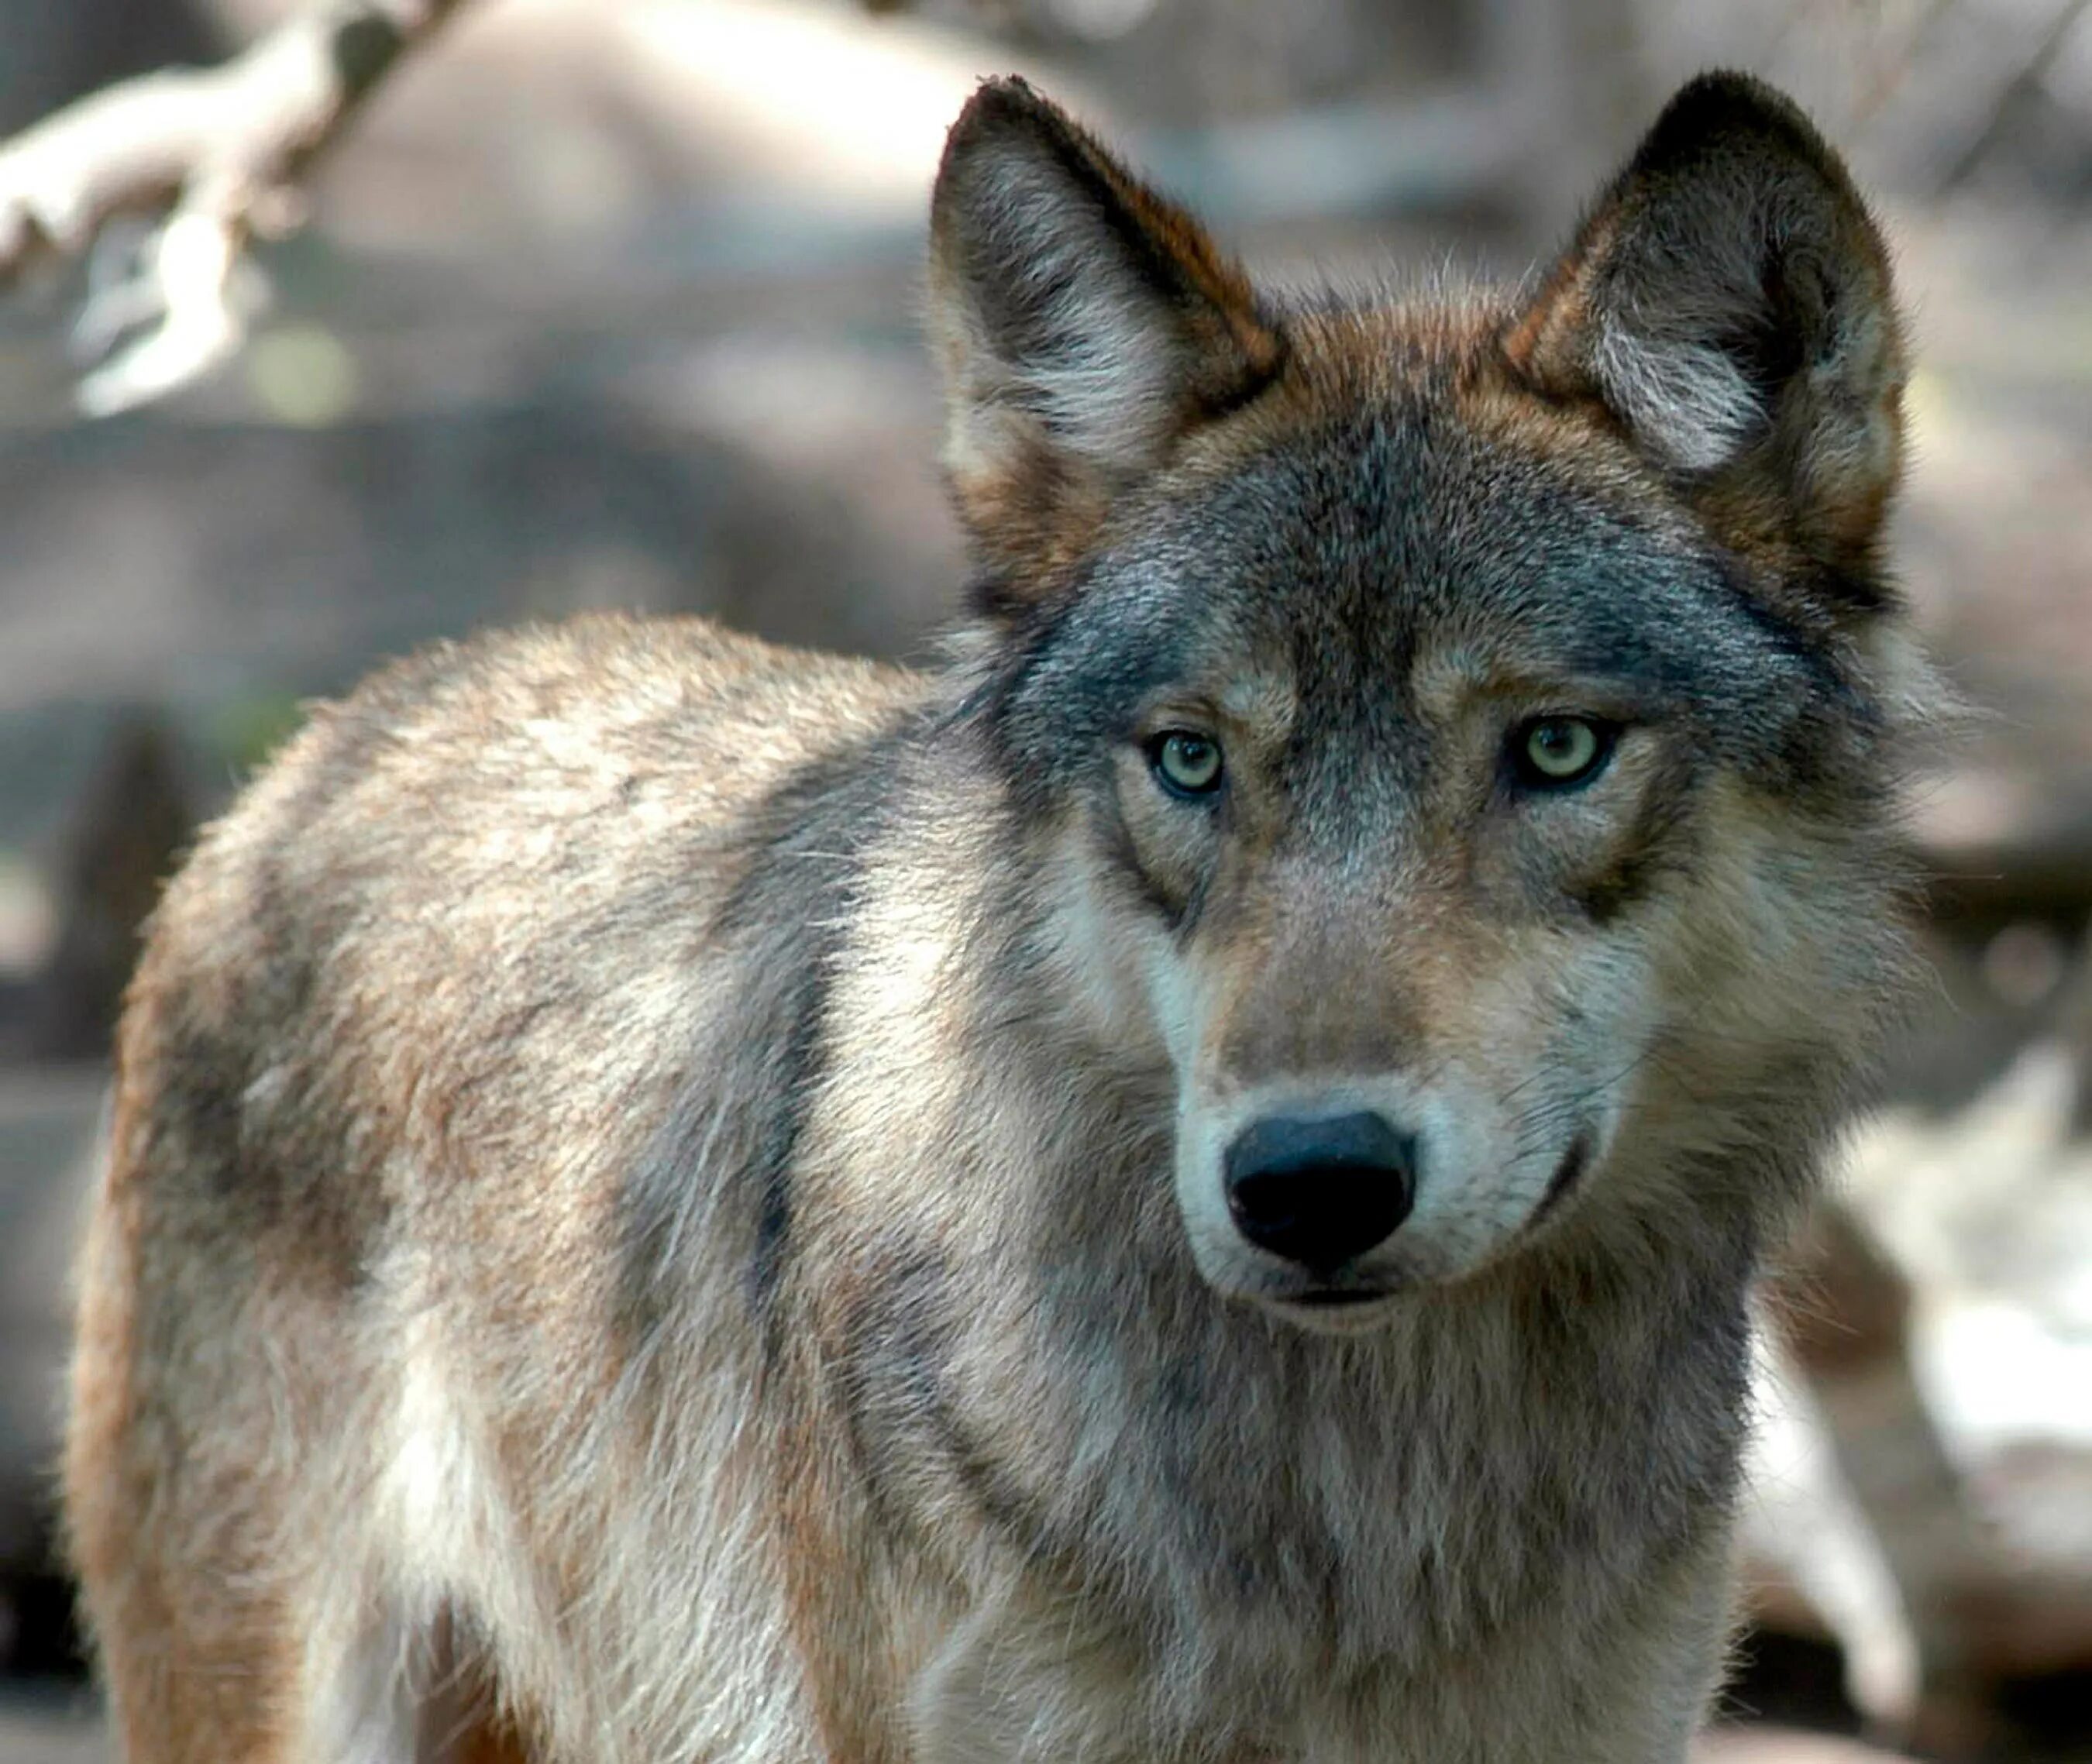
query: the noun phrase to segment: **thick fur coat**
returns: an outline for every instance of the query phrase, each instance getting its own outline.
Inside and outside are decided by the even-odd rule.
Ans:
[[[952,391],[948,471],[979,562],[973,612],[937,669],[910,672],[772,649],[698,623],[595,620],[437,649],[324,708],[200,845],[159,909],[123,1030],[111,1155],[87,1245],[66,1485],[87,1603],[133,1764],[524,1758],[545,1764],[1678,1764],[1717,1679],[1730,1615],[1728,1537],[1746,1414],[1748,1288],[1874,1044],[1900,959],[1891,820],[1898,767],[1927,703],[1879,551],[1898,457],[1901,349],[1881,242],[1836,158],[1788,102],[1747,79],[1713,76],[1682,92],[1544,279],[1447,302],[1275,299],[1056,109],[1014,81],[985,86],[953,130],[932,214],[931,329]]]

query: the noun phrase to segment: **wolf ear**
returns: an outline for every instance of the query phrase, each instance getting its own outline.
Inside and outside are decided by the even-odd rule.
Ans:
[[[1793,103],[1749,76],[1717,72],[1692,81],[1672,99],[1623,171],[1602,195],[1533,300],[1505,334],[1506,352],[1528,382],[1550,396],[1600,400],[1647,458],[1693,486],[1722,517],[1758,529],[1776,525],[1785,538],[1835,569],[1865,569],[1899,469],[1904,357],[1885,248],[1841,161]]]
[[[1002,594],[1019,595],[1074,554],[1117,488],[1161,463],[1184,433],[1249,397],[1278,370],[1284,345],[1239,268],[1221,254],[1190,215],[1137,180],[1085,132],[1018,79],[984,84],[952,128],[932,197],[930,321],[945,377],[949,416],[944,461],[962,516]]]

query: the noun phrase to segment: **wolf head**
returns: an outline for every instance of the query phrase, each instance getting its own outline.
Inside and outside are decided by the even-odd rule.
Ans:
[[[1711,76],[1679,93],[1546,276],[1524,292],[1425,302],[1277,300],[1260,292],[1187,217],[1020,82],[984,86],[953,128],[934,197],[931,315],[950,392],[946,470],[977,560],[977,693],[1004,787],[1044,868],[1061,988],[1106,1060],[1143,1051],[1174,1086],[1177,1195],[1197,1265],[1212,1286],[1316,1327],[1368,1327],[1416,1285],[1461,1279],[1540,1244],[1583,1238],[1659,1253],[1682,1208],[1760,1222],[1792,1194],[1871,1031],[1895,956],[1888,789],[1922,693],[1881,563],[1882,525],[1898,472],[1903,352],[1882,243],[1839,161],[1793,105],[1747,77]]]

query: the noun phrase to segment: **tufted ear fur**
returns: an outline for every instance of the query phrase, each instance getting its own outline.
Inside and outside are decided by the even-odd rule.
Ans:
[[[1243,275],[1184,211],[1139,182],[1086,132],[1019,80],[984,84],[952,128],[936,181],[931,215],[931,325],[945,376],[949,415],[944,460],[957,505],[996,595],[1022,599],[1078,554],[1114,493],[1162,461],[1185,433],[1250,397],[1278,370],[1284,344]]]
[[[1900,464],[1904,352],[1884,244],[1838,157],[1791,101],[1749,76],[1717,72],[1692,81],[1674,97],[1504,339],[1506,354],[1530,385],[1555,398],[1598,400],[1639,449],[1744,543],[1784,545],[1859,585],[1868,577]]]

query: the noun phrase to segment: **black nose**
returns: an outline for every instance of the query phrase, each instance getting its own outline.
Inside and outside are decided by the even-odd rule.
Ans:
[[[1403,1223],[1414,1204],[1416,1143],[1375,1113],[1361,1112],[1320,1119],[1267,1118],[1253,1123],[1238,1135],[1225,1153],[1224,1170],[1230,1212],[1243,1236],[1270,1252],[1325,1274],[1378,1245]]]

